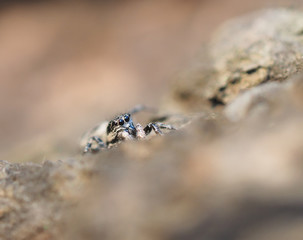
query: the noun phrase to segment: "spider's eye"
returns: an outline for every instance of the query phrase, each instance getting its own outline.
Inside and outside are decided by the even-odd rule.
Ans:
[[[124,120],[122,119],[119,120],[119,125],[123,125],[124,124]]]
[[[129,122],[130,118],[129,119],[129,115],[125,115],[124,118],[125,122]]]

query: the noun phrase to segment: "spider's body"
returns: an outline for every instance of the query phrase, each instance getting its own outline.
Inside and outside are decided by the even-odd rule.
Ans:
[[[102,122],[86,134],[82,139],[81,144],[84,148],[83,152],[85,153],[90,151],[93,152],[100,151],[98,150],[109,148],[121,142],[126,140],[143,139],[153,131],[157,134],[163,135],[161,129],[175,130],[174,126],[164,124],[159,122],[152,122],[148,124],[143,128],[139,123],[135,126],[130,113],[135,113],[142,110],[142,107],[139,108],[136,108],[129,113],[122,114],[110,121],[106,121]]]

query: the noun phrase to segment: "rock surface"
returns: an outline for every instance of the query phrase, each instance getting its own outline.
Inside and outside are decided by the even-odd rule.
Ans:
[[[202,63],[193,70],[188,71],[176,85],[171,103],[179,109],[186,107],[187,111],[200,110],[196,115],[179,115],[175,123],[185,124],[182,129],[163,136],[157,136],[145,141],[124,142],[116,148],[93,155],[78,155],[69,160],[39,164],[26,163],[22,164],[0,161],[0,239],[29,240],[56,239],[60,240],[101,239],[180,239],[257,239],[303,239],[303,193],[302,189],[303,151],[303,76],[288,77],[301,69],[302,54],[301,35],[302,12],[278,9],[259,12],[227,24],[212,43],[211,61],[207,64]],[[215,112],[211,110],[202,113],[201,109],[209,109],[210,104],[223,106],[223,111]]]

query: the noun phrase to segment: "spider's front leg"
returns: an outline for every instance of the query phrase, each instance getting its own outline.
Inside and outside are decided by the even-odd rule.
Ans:
[[[146,105],[138,105],[136,106],[128,112],[132,115],[143,111],[153,112],[157,112],[158,111],[154,108],[145,106]]]
[[[136,124],[136,138],[139,139],[144,139],[146,137],[146,133],[145,133],[144,129],[141,124],[137,123],[139,124]]]
[[[100,149],[108,147],[104,144],[104,143],[100,138],[96,136],[93,136],[89,138],[87,143],[83,151],[83,153],[87,153],[89,151],[95,152],[100,150]],[[93,142],[95,142],[99,145],[97,147],[93,148],[92,147]]]
[[[152,130],[157,134],[159,135],[163,135],[163,131],[162,133],[161,129],[174,130],[176,130],[176,128],[171,125],[169,125],[161,123],[155,122],[157,123],[150,123],[143,129],[145,133],[145,135],[146,135],[150,134]]]

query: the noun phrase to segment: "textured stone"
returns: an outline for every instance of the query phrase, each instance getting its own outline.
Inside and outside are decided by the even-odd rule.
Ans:
[[[226,35],[226,46],[222,42],[222,35],[213,41],[213,46],[223,46],[212,53],[215,61],[196,68],[183,75],[184,79],[176,84],[175,90],[186,90],[180,103],[172,101],[177,105],[190,106],[200,109],[208,104],[225,104],[223,114],[216,114],[211,111],[188,116],[176,115],[172,122],[184,127],[165,136],[156,136],[144,141],[134,141],[124,142],[117,147],[97,154],[77,155],[72,158],[56,162],[47,161],[42,164],[0,162],[0,239],[7,240],[60,240],[139,239],[146,240],[157,239],[161,240],[178,239],[211,239],[215,240],[228,239],[302,239],[303,230],[303,194],[302,190],[303,150],[303,79],[302,75],[281,83],[289,75],[299,70],[301,58],[293,54],[293,50],[300,52],[301,47],[300,43],[294,44],[300,37],[284,37],[301,24],[287,24],[289,19],[297,19],[297,12],[288,10],[273,10],[251,15],[247,19],[255,19],[265,15],[267,20],[245,20],[231,33]],[[259,45],[254,41],[241,49],[242,54],[249,53],[244,60],[235,50],[240,44],[229,44],[232,37],[239,37],[241,32],[252,33],[245,30],[244,23],[247,29],[255,25],[266,29],[258,36],[266,34],[267,24],[272,23],[275,30],[282,28],[277,41],[267,40],[276,47],[263,51],[267,41],[261,39],[263,43]],[[274,18],[282,14],[285,25],[273,23]],[[281,61],[270,63],[272,53],[276,54]],[[249,46],[261,52],[255,56]],[[192,81],[186,78],[193,73],[197,73]],[[279,81],[265,83],[264,79],[269,77],[269,81]],[[284,49],[285,42],[292,47]],[[230,83],[230,76],[237,80]],[[289,17],[293,12],[295,17]],[[269,65],[272,70],[268,73]],[[243,89],[248,90],[240,94]]]
[[[295,10],[279,9],[272,9],[261,11],[231,20],[223,25],[215,34],[206,53],[209,57],[201,62],[208,62],[207,68],[203,64],[188,71],[179,78],[173,91],[174,100],[179,104],[187,106],[192,106],[192,109],[202,108],[211,103],[212,106],[224,105],[232,101],[240,92],[263,83],[273,81],[283,81],[293,74],[301,71],[303,62],[303,40],[302,36],[303,28],[303,13]]]

